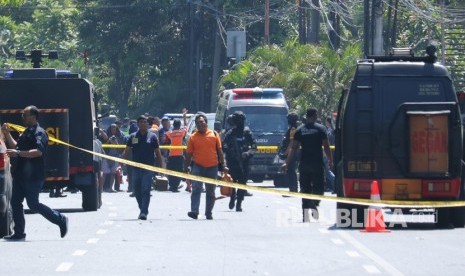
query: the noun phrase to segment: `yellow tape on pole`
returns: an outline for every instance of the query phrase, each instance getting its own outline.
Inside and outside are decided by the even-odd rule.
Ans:
[[[247,185],[223,181],[184,173],[165,169],[115,157],[110,156],[77,147],[54,138],[50,137],[51,141],[71,147],[97,156],[121,163],[159,173],[211,184],[241,189],[251,190],[266,193],[280,195],[284,195],[301,198],[316,200],[322,200],[338,202],[342,203],[355,204],[367,206],[372,206],[396,208],[434,208],[457,207],[465,207],[465,201],[429,201],[387,200],[378,200],[374,201],[369,199],[349,198],[311,194],[307,194],[274,189]],[[24,127],[8,123],[7,124],[8,126],[20,132],[24,131]]]

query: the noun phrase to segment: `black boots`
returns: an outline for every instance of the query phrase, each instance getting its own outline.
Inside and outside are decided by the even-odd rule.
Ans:
[[[235,197],[233,196],[230,197],[229,208],[230,210],[234,209],[235,205]]]
[[[236,212],[242,212],[242,206],[241,208],[242,200],[237,200],[236,207]]]

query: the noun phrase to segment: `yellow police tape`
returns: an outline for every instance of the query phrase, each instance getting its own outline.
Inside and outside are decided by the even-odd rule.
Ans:
[[[103,144],[102,147],[105,148],[112,148],[123,149],[127,146],[123,144]],[[187,149],[187,146],[178,146],[164,145],[160,145],[160,149]],[[276,154],[278,147],[279,146],[257,146],[257,150],[274,150]]]
[[[278,149],[278,146],[257,146],[257,150],[262,151],[267,151],[265,150],[274,151],[270,153],[276,153]],[[105,144],[101,146],[104,148],[117,148],[124,149],[126,145],[122,144]],[[176,146],[164,145],[160,145],[160,148],[163,149],[185,149],[188,147],[186,146]],[[330,146],[330,149],[333,150],[336,148],[334,146]]]
[[[136,162],[106,155],[80,148],[49,136],[50,141],[57,143],[73,148],[104,158],[135,167],[140,168],[159,173],[211,184],[241,189],[245,189],[272,194],[289,196],[307,199],[318,200],[324,200],[350,204],[354,204],[368,206],[373,206],[395,208],[415,208],[419,209],[426,208],[465,207],[465,201],[429,201],[387,200],[378,200],[374,201],[369,199],[351,198],[342,198],[338,197],[313,194],[306,194],[281,190],[270,188],[260,187],[228,182],[169,170]],[[20,132],[24,131],[24,127],[8,123],[7,124],[8,126]]]

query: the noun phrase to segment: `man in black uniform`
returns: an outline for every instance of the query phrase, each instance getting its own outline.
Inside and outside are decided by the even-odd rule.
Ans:
[[[163,166],[162,156],[159,147],[159,143],[156,134],[148,130],[149,128],[146,116],[142,115],[138,117],[137,122],[139,130],[137,132],[130,134],[124,151],[122,155],[123,158],[127,158],[129,151],[132,151],[132,160],[135,162],[153,166],[157,163],[158,168]],[[147,220],[147,216],[149,212],[150,198],[150,193],[152,185],[152,180],[155,172],[140,168],[133,167],[132,180],[134,192],[140,211],[138,219],[143,220]]]
[[[245,185],[248,179],[249,165],[249,161],[255,152],[257,147],[250,130],[245,124],[246,117],[243,112],[239,111],[233,112],[231,119],[234,126],[226,132],[223,143],[223,152],[225,153],[225,157],[231,176],[235,182]],[[236,189],[234,189],[230,199],[229,208],[232,209],[236,206],[236,211],[241,212],[242,210],[242,203],[246,190],[240,189],[238,190],[236,195]],[[237,197],[237,203],[235,204],[236,197]]]
[[[39,202],[39,195],[45,180],[45,158],[48,142],[48,137],[44,129],[40,127],[38,123],[39,111],[36,106],[28,106],[23,111],[22,116],[24,124],[26,127],[25,131],[19,136],[18,141],[14,140],[10,133],[11,129],[5,124],[1,127],[4,132],[7,144],[9,148],[7,152],[9,156],[16,159],[13,165],[12,173],[13,175],[13,186],[11,203],[13,214],[14,224],[14,234],[3,239],[10,241],[21,241],[25,239],[25,223],[24,212],[22,203],[25,198],[31,211],[39,213],[51,222],[59,226],[62,239],[68,232],[68,218],[58,212]]]
[[[323,125],[316,123],[317,117],[317,110],[313,108],[309,108],[306,112],[306,123],[296,130],[293,141],[291,143],[291,148],[285,163],[281,168],[286,172],[296,151],[301,147],[301,156],[299,166],[301,193],[324,195],[324,180],[323,157],[322,146],[328,158],[328,162],[331,168],[333,163],[332,157],[326,132],[326,129]],[[319,216],[317,208],[319,204],[319,200],[302,199],[303,217],[304,222],[309,222],[309,210],[312,209],[312,217],[317,220]]]

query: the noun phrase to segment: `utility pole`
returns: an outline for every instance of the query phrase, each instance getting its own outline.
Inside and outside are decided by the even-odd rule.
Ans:
[[[210,111],[213,112],[216,110],[217,88],[217,84],[220,73],[221,45],[222,47],[220,33],[221,31],[218,23],[216,23],[214,35],[214,53],[212,69],[211,87],[210,100]],[[219,0],[215,0],[215,11],[216,9],[215,16],[217,20],[219,16],[218,12],[219,8]],[[222,5],[221,8],[222,11]]]
[[[298,23],[299,43],[302,44],[306,44],[308,41],[309,33],[308,31],[310,26],[309,17],[309,3],[308,3],[304,0],[297,0],[298,2]]]
[[[393,0],[389,0],[388,9],[387,15],[388,15],[387,21],[387,25],[386,34],[384,38],[384,42],[386,47],[385,51],[385,55],[388,55],[389,49],[392,47],[391,44],[390,40],[391,36],[391,30],[392,12]]]
[[[194,26],[193,9],[193,5],[191,1],[192,0],[188,0],[188,5],[189,27],[189,43],[188,47],[189,51],[188,58],[188,64],[187,68],[188,72],[188,85],[187,89],[189,105],[189,108],[195,109],[196,92],[194,88]]]
[[[205,104],[204,101],[204,90],[201,85],[202,81],[201,73],[202,65],[202,58],[201,43],[202,41],[204,24],[203,19],[203,13],[202,8],[199,4],[194,15],[195,24],[195,35],[196,33],[194,45],[195,53],[194,52],[195,79],[196,103],[194,106],[196,110],[203,110]]]
[[[393,48],[397,46],[396,42],[397,30],[397,18],[398,12],[397,14],[398,8],[399,0],[395,0],[394,15],[393,24],[391,34],[391,47],[393,47]]]
[[[269,16],[270,2],[269,0],[265,0],[265,24],[264,39],[266,44],[269,45],[270,41],[269,31],[270,25],[269,27],[270,21],[269,23],[270,19]]]
[[[445,41],[445,31],[444,18],[442,18],[440,26],[441,26],[441,62],[444,66],[446,64]],[[441,7],[441,11],[444,16],[445,8],[445,0],[442,0]]]
[[[370,8],[370,1],[368,0],[364,0],[364,55],[365,57],[370,55],[370,40],[371,42],[370,36],[370,12],[369,14]]]
[[[336,11],[336,8],[339,7],[339,0],[331,0],[330,2],[329,23],[330,21],[329,32],[329,37],[330,45],[334,50],[339,48],[340,44],[339,31],[339,16]]]
[[[319,36],[320,24],[320,1],[318,0],[312,0],[311,15],[311,24],[309,38],[309,42],[315,44],[319,44],[320,40]]]
[[[373,35],[373,54],[379,56],[383,54],[383,4],[382,0],[374,0],[372,10],[373,8],[373,28],[374,26]]]

